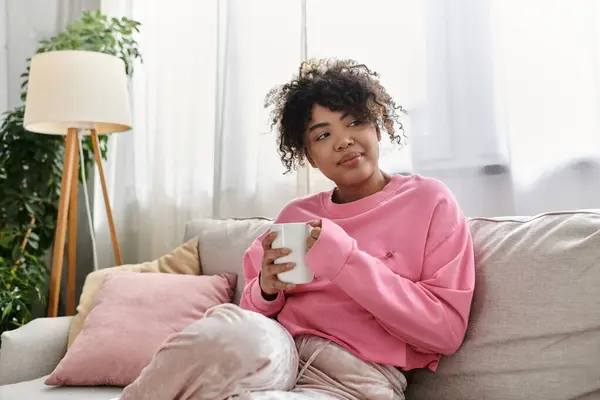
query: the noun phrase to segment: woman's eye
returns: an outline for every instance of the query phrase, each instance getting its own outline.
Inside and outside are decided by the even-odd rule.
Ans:
[[[361,121],[359,120],[354,120],[356,121],[352,121],[349,126],[352,127],[353,127],[357,126],[361,124]]]
[[[316,139],[318,141],[323,139],[327,137],[328,135],[329,137],[329,133],[323,133],[319,135],[318,135]]]

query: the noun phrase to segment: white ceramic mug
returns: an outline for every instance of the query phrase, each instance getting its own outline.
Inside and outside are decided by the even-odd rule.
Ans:
[[[291,262],[295,263],[295,267],[291,270],[278,274],[278,279],[283,282],[297,284],[302,284],[311,282],[314,278],[314,274],[306,264],[305,259],[305,254],[307,250],[307,239],[312,227],[305,223],[284,223],[280,224],[273,224],[270,229],[271,232],[276,232],[277,236],[272,245],[272,248],[287,248],[291,250],[290,254],[274,261],[277,264]]]

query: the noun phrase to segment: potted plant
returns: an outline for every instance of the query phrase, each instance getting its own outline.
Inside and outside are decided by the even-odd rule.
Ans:
[[[27,132],[23,127],[24,105],[20,105],[4,114],[4,118],[0,128],[0,333],[20,326],[30,321],[33,305],[39,301],[45,304],[48,270],[45,260],[48,249],[52,246],[55,230],[63,160],[63,138],[59,136],[43,135]],[[84,50],[101,52],[121,57],[128,76],[133,73],[134,61],[142,59],[134,36],[139,30],[140,23],[127,18],[109,18],[98,11],[83,11],[82,17],[67,26],[63,32],[39,43],[37,53],[61,50]],[[91,166],[93,158],[92,143],[88,137],[83,144],[83,166],[87,169]],[[30,65],[21,76],[23,80],[21,98],[23,104],[26,97]],[[106,158],[108,134],[99,137],[102,157]]]

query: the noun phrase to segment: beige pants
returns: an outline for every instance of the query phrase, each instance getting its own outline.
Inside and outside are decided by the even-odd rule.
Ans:
[[[182,332],[174,335],[165,341],[152,360],[136,380],[123,391],[121,400],[194,400],[257,399],[263,400],[292,399],[403,400],[406,380],[403,374],[396,368],[363,361],[336,344],[315,336],[300,336],[294,340],[286,329],[275,321],[256,313],[244,310],[231,303],[211,308],[203,318],[193,323]]]
[[[386,399],[403,400],[407,383],[405,377],[397,368],[363,361],[336,344],[319,337],[311,336],[302,336],[295,339],[299,355],[299,372],[296,385],[293,391],[298,393],[326,395],[333,398],[354,400],[367,399]]]

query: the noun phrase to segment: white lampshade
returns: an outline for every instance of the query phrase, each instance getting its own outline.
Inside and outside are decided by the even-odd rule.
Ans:
[[[55,51],[35,55],[31,61],[24,119],[24,126],[26,130],[39,133],[65,135],[69,127],[95,128],[98,135],[129,130],[132,126],[132,122],[126,75],[123,61],[115,56],[97,52],[85,51]]]

